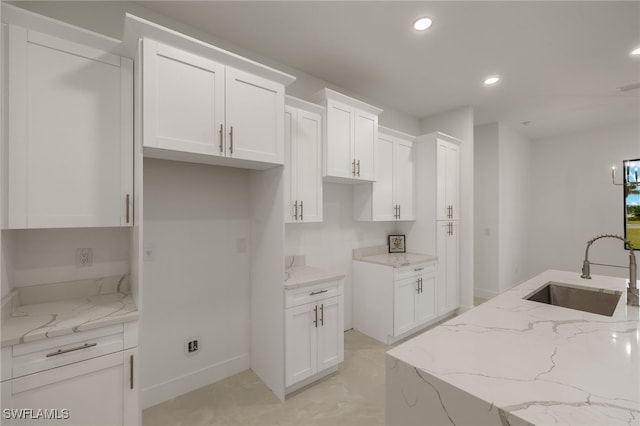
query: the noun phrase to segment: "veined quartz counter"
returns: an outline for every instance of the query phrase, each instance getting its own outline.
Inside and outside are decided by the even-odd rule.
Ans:
[[[305,256],[301,255],[295,256],[287,256],[285,259],[285,272],[286,276],[284,285],[285,289],[291,289],[318,284],[323,282],[339,280],[344,278],[345,274],[339,272],[312,267],[306,265]]]
[[[386,425],[412,424],[459,425],[507,424],[512,425],[640,425],[640,308],[626,306],[626,294],[622,295],[612,317],[549,305],[523,299],[551,280],[578,286],[624,291],[626,279],[594,275],[592,280],[580,279],[579,273],[549,270],[455,318],[389,351],[386,362]]]
[[[437,260],[437,256],[414,253],[388,253],[388,246],[376,246],[367,248],[355,249],[353,251],[353,260],[361,261],[390,266],[396,268],[419,263]]]
[[[92,280],[86,280],[25,287],[11,292],[2,302],[1,347],[25,343],[121,323],[138,320],[137,308],[128,290],[128,276],[118,276]]]

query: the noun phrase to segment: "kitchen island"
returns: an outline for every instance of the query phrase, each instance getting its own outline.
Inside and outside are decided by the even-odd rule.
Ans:
[[[473,425],[505,424],[514,425],[618,425],[640,425],[640,308],[626,305],[626,279],[594,275],[592,280],[581,279],[579,273],[549,270],[469,311],[389,351],[386,360],[386,424]],[[526,300],[533,293],[550,281],[579,286],[622,292],[612,317]]]

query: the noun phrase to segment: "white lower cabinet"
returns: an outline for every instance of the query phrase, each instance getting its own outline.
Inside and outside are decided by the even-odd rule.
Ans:
[[[286,308],[285,313],[285,345],[286,351],[285,384],[287,388],[315,377],[320,378],[323,372],[332,372],[331,368],[337,366],[344,358],[343,281],[333,281],[285,291]]]
[[[436,243],[437,247],[437,254],[440,261],[440,269],[438,274],[437,291],[437,298],[438,314],[441,314],[453,311],[459,307],[459,278],[458,274],[459,268],[459,235],[458,221],[437,221],[437,239]]]
[[[391,344],[404,337],[410,332],[414,332],[437,316],[436,303],[436,261],[418,263],[400,268],[361,261],[353,261],[354,303],[354,329],[386,344]]]
[[[15,346],[9,349],[11,354],[2,360],[11,366],[5,370],[8,377],[2,377],[1,390],[3,414],[2,423],[24,425],[30,424],[95,425],[139,425],[137,369],[137,348],[124,349],[123,326],[119,325]]]

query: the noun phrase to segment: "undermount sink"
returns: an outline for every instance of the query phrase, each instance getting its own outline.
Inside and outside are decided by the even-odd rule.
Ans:
[[[612,316],[622,293],[621,292],[581,287],[555,282],[548,282],[548,283],[525,299],[538,302],[608,316]]]

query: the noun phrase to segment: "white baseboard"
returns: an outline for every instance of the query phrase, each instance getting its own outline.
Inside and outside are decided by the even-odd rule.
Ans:
[[[246,370],[250,368],[250,358],[248,353],[230,359],[218,363],[200,370],[181,376],[165,382],[142,389],[141,396],[141,409],[145,409],[181,395],[211,384],[228,377]]]
[[[500,294],[498,292],[490,291],[478,288],[474,288],[474,297],[476,297],[486,299],[490,299]]]

